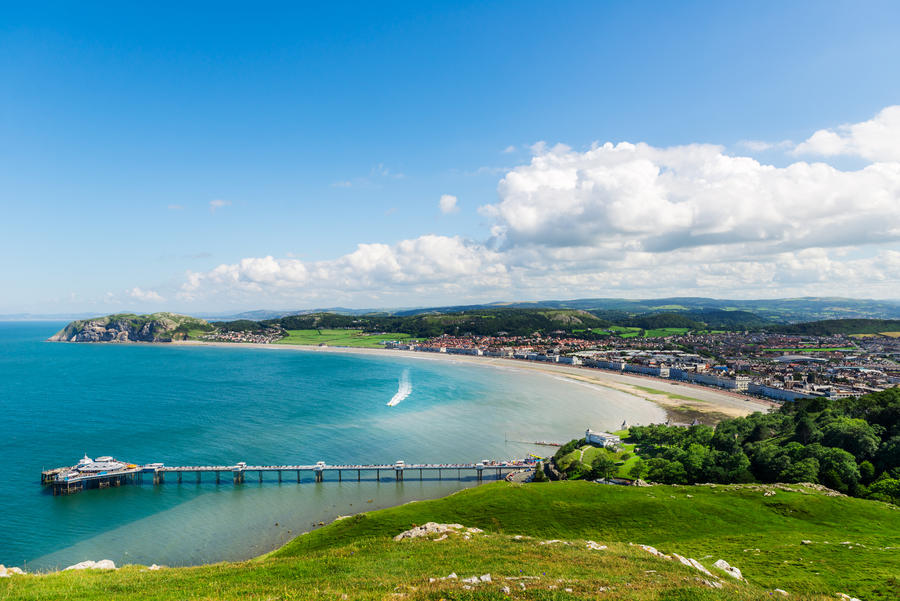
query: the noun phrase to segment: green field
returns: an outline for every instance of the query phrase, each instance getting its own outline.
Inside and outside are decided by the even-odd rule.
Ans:
[[[578,482],[514,485],[501,482],[469,489],[439,500],[415,503],[343,519],[294,540],[281,549],[256,560],[199,567],[144,571],[135,565],[115,572],[86,571],[37,576],[16,576],[0,581],[0,600],[205,600],[406,599],[505,600],[509,598],[563,601],[580,599],[701,601],[771,599],[775,587],[788,591],[791,599],[835,599],[838,591],[869,601],[895,599],[900,593],[900,555],[894,548],[900,535],[900,510],[879,502],[829,496],[795,485],[796,493],[775,489],[772,497],[760,486],[682,486],[624,487]],[[419,523],[457,523],[485,530],[467,540],[458,534],[438,542],[424,538],[394,542],[391,537]],[[662,551],[697,559],[723,582],[722,588],[710,588],[696,569],[650,555],[636,544],[650,544]],[[747,582],[737,582],[711,565],[720,558],[741,569]],[[461,578],[491,574],[492,582],[469,586],[457,580],[434,580],[454,572]],[[589,550],[584,540],[596,541],[609,549]],[[510,586],[512,595],[501,592],[502,586]]]
[[[365,333],[361,330],[335,329],[324,329],[320,330],[310,329],[308,330],[287,330],[288,336],[278,341],[277,344],[311,345],[325,344],[331,346],[337,346],[375,348],[383,347],[384,341],[405,340],[410,340],[410,335],[402,333],[391,333],[375,334]]]
[[[817,347],[813,348],[809,347],[798,347],[796,348],[764,348],[763,352],[789,352],[800,353],[823,352],[848,351],[858,350],[853,347]]]
[[[676,335],[684,335],[691,330],[688,328],[671,327],[669,328],[662,328],[646,330],[644,336],[648,338],[655,337],[664,337]]]
[[[576,462],[580,462],[590,466],[597,457],[602,454],[607,453],[613,456],[617,463],[617,470],[616,477],[629,478],[629,471],[634,464],[639,458],[635,455],[634,450],[636,445],[623,442],[619,451],[615,452],[588,444],[582,446],[560,458],[557,463],[560,469],[566,470]],[[623,431],[619,435],[624,437],[627,436],[627,431]],[[625,458],[626,453],[629,457]]]
[[[635,385],[634,388],[635,388],[648,393],[661,395],[672,399],[692,401],[703,402],[702,400],[693,397],[682,395],[675,393],[671,393],[647,387],[639,386]]]

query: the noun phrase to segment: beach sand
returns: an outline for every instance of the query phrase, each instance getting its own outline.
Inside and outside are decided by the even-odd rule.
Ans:
[[[277,344],[230,343],[192,341],[180,341],[171,343],[159,343],[183,346],[209,346],[229,348],[249,348],[276,351],[293,351],[337,353],[386,357],[401,357],[417,360],[448,361],[453,363],[500,367],[506,369],[536,372],[577,382],[585,385],[618,390],[650,401],[664,408],[672,421],[678,423],[688,423],[696,418],[703,423],[711,424],[726,418],[744,416],[754,412],[767,412],[780,405],[773,402],[718,389],[647,376],[625,374],[592,368],[509,359],[385,349]]]

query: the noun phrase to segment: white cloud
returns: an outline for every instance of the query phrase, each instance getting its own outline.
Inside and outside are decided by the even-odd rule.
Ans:
[[[250,307],[277,300],[299,307],[319,303],[373,306],[449,303],[505,298],[525,299],[631,295],[647,297],[669,295],[778,297],[817,294],[899,298],[900,289],[900,158],[876,147],[873,136],[849,125],[834,134],[872,163],[850,171],[822,163],[797,162],[783,166],[766,165],[751,157],[728,155],[722,147],[705,144],[664,147],[627,143],[595,145],[584,151],[537,143],[530,162],[508,170],[498,185],[498,201],[480,208],[492,235],[481,242],[454,236],[425,235],[390,244],[368,243],[337,259],[314,261],[271,257],[251,257],[204,272],[190,272],[178,296],[183,299],[209,302],[227,298]],[[438,204],[444,213],[457,209],[457,198],[444,194]],[[884,110],[872,122],[887,122]]]
[[[458,212],[459,209],[457,196],[445,194],[439,198],[439,205],[440,211],[444,214],[448,214]]]
[[[516,152],[518,148],[514,145],[509,145],[501,152],[505,154],[510,154]]]
[[[756,140],[740,140],[737,145],[753,152],[763,152],[771,150],[782,150],[791,148],[795,145],[789,140],[785,140],[777,142],[772,142]]]
[[[542,147],[529,164],[514,169],[503,178],[498,187],[500,202],[480,208],[481,213],[494,221],[494,237],[506,248],[531,245],[551,247],[587,247],[608,252],[637,251],[662,252],[691,247],[747,244],[760,253],[812,247],[900,240],[900,164],[874,164],[857,171],[841,171],[825,164],[798,162],[783,168],[762,164],[751,158],[725,155],[721,147],[698,144],[660,149],[646,144],[608,143],[580,153],[560,145],[550,148]]]
[[[478,244],[455,237],[425,235],[390,245],[377,243],[359,244],[355,251],[333,260],[306,262],[295,259],[277,259],[271,256],[244,259],[235,264],[223,264],[206,273],[190,272],[179,294],[183,300],[206,298],[222,293],[284,295],[294,298],[318,298],[332,300],[366,297],[372,293],[390,295],[420,295],[427,289],[465,294],[469,288],[501,288],[507,285],[507,272],[498,254]]]
[[[845,124],[833,129],[822,129],[817,131],[805,141],[797,146],[793,153],[800,155],[810,155],[833,156],[842,155],[857,156],[875,162],[900,162],[900,104],[884,108],[871,120],[853,124]]]
[[[125,292],[130,297],[137,300],[147,302],[164,302],[165,298],[155,291],[151,290],[145,290],[138,287],[135,287]]]
[[[209,202],[210,212],[215,213],[219,209],[231,205],[231,201],[216,199]]]
[[[346,181],[341,181],[335,182],[331,184],[332,187],[341,188],[349,188],[353,185],[351,181],[345,180]]]

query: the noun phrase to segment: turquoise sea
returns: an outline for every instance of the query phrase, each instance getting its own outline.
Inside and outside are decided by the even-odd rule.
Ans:
[[[36,570],[56,569],[87,559],[174,566],[246,558],[263,553],[301,533],[341,515],[447,494],[474,481],[412,479],[399,484],[392,479],[314,483],[308,474],[301,484],[272,476],[260,485],[254,475],[237,487],[227,477],[217,486],[210,475],[207,482],[132,486],[54,497],[40,487],[41,469],[73,464],[83,455],[110,455],[134,463],[164,462],[171,465],[249,463],[253,464],[391,462],[444,462],[515,458],[546,448],[513,441],[567,440],[581,435],[586,427],[613,428],[624,419],[634,422],[663,421],[664,412],[648,402],[620,392],[507,368],[456,364],[435,359],[242,348],[50,343],[43,341],[65,324],[44,322],[0,323],[0,562]],[[406,380],[410,394],[391,407],[386,406]]]

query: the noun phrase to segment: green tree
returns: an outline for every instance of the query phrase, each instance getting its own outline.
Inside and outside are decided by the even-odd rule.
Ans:
[[[858,459],[866,459],[874,456],[878,448],[880,441],[870,425],[864,420],[841,417],[825,425],[822,431],[822,443],[827,446],[840,448],[846,450]]]
[[[639,459],[634,462],[628,472],[630,477],[636,480],[642,478],[646,472],[647,468],[643,460]]]
[[[538,462],[538,463],[535,467],[532,482],[544,482],[548,481],[548,477],[546,475],[544,471],[542,462]]]
[[[605,479],[611,478],[616,472],[616,461],[606,453],[602,453],[597,456],[592,463],[593,474],[598,477]]]
[[[806,458],[787,466],[779,475],[778,479],[783,482],[791,483],[808,482],[816,484],[820,468],[819,462],[814,458]]]

